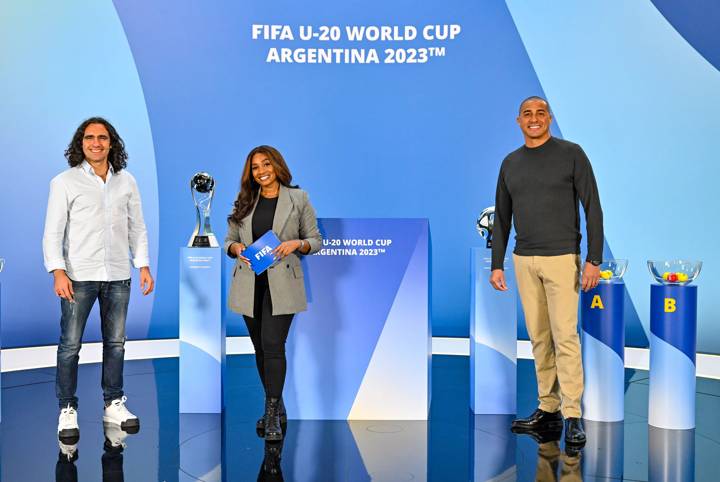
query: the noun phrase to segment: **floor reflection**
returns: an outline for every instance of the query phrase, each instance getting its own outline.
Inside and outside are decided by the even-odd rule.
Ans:
[[[561,441],[564,432],[560,429],[547,431],[529,431],[516,435],[519,445],[525,445],[525,453],[521,452],[518,457],[518,462],[522,469],[517,480],[532,480],[538,482],[570,482],[583,481],[582,468],[582,462],[584,448],[564,445]],[[527,456],[532,449],[532,457]],[[474,479],[478,480],[491,480],[489,479]],[[531,464],[534,458],[534,466]]]
[[[103,453],[101,457],[102,482],[124,482],[123,452],[127,445],[125,441],[129,434],[116,425],[103,422],[103,430],[105,439],[103,443]],[[55,468],[55,482],[75,482],[79,480],[76,462],[79,458],[78,443],[72,444],[65,444],[58,441],[59,450],[58,459]]]
[[[695,480],[695,430],[669,430],[649,426],[648,440],[649,444],[649,482],[669,482],[676,481],[691,482]],[[720,449],[715,455],[720,457]],[[717,464],[717,458],[711,462]]]
[[[226,455],[222,466],[228,480],[243,480],[247,476],[248,460],[235,454],[256,450],[260,467],[258,480],[329,481],[412,480],[427,481],[427,421],[303,421],[289,420],[285,433],[285,438],[281,444],[268,443],[257,437],[255,430],[249,431],[247,424],[229,428],[226,433]]]
[[[561,431],[551,432],[548,437],[541,437],[538,441],[538,455],[535,480],[538,482],[571,482],[582,481],[581,467],[580,463],[582,450],[576,449],[571,449],[567,447],[563,450],[560,446]]]
[[[613,479],[622,480],[624,471],[624,422],[599,422],[584,420],[587,442],[584,451],[583,474],[586,480],[603,479]]]
[[[3,481],[97,480],[158,481],[318,481],[322,482],[427,480],[443,482],[466,481],[606,481],[611,480],[666,481],[718,481],[716,465],[720,458],[720,381],[698,380],[697,428],[686,432],[647,428],[647,372],[628,371],[625,422],[612,424],[584,421],[588,442],[581,452],[566,451],[560,434],[513,435],[509,429],[512,416],[473,416],[468,411],[469,361],[467,357],[433,356],[433,397],[429,422],[373,421],[301,421],[289,420],[285,439],[281,444],[267,444],[256,435],[255,423],[263,408],[263,396],[253,360],[248,356],[229,357],[225,415],[178,415],[178,359],[126,362],[125,387],[130,409],[142,419],[141,433],[130,435],[102,424],[101,366],[81,365],[78,385],[80,440],[75,446],[59,446],[56,435],[57,409],[54,393],[54,368],[3,373],[1,441]],[[537,403],[532,362],[518,361],[518,411],[523,414],[532,412]]]
[[[284,441],[275,442],[265,441],[264,446],[264,454],[257,480],[264,482],[282,482],[285,480],[283,476],[281,463]]]
[[[508,430],[515,415],[471,415],[471,426],[472,434],[470,440],[472,457],[470,469],[470,480],[483,481],[489,480],[498,481],[507,481],[516,480],[516,436]]]
[[[180,465],[178,473],[178,480],[200,480],[208,482],[220,482],[222,478],[222,416],[218,414],[183,414],[179,414]]]

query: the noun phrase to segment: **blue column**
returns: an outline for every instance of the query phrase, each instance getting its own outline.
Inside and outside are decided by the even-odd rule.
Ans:
[[[651,287],[650,348],[649,405],[649,424],[658,428],[682,430],[695,428],[696,364],[697,302],[697,286],[692,285],[686,286],[653,284]]]
[[[505,275],[509,290],[505,292],[496,291],[489,283],[490,269],[490,250],[483,248],[473,248],[471,255],[471,277],[470,364],[470,409],[477,414],[516,414],[517,325],[516,292],[512,262],[505,261]]]
[[[624,420],[624,335],[625,331],[623,314],[624,310],[624,283],[620,282],[603,283],[590,291],[581,293],[582,351],[585,386],[583,398],[583,418],[601,422],[616,422]]]
[[[220,248],[180,248],[179,321],[180,354],[179,367],[179,413],[221,413],[223,409],[222,377],[225,367],[225,327],[223,322],[221,304],[221,271],[222,253]]]

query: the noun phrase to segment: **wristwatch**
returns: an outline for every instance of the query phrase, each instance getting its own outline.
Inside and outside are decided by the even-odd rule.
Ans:
[[[594,260],[588,260],[588,262],[594,266],[598,266],[601,265],[602,261]]]

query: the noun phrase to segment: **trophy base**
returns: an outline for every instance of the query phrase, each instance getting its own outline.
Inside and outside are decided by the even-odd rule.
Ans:
[[[188,247],[204,248],[211,247],[219,247],[217,240],[213,233],[208,235],[195,235],[191,237]]]

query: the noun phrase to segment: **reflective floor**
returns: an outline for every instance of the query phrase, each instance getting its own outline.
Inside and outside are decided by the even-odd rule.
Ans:
[[[433,356],[432,410],[429,422],[402,422],[288,421],[285,442],[266,445],[255,433],[255,422],[262,409],[262,393],[251,356],[241,355],[228,358],[229,383],[225,390],[229,409],[224,417],[212,415],[178,415],[178,359],[126,362],[125,381],[129,408],[141,418],[141,432],[131,436],[111,426],[103,426],[99,365],[80,366],[79,397],[80,442],[75,446],[59,446],[56,437],[57,409],[54,394],[54,368],[2,374],[2,481],[257,481],[470,481],[581,481],[619,480],[656,481],[720,481],[720,381],[698,379],[696,431],[672,431],[652,429],[647,426],[647,372],[626,370],[626,422],[611,424],[585,422],[589,441],[582,452],[566,451],[558,433],[541,437],[515,436],[509,432],[510,416],[472,416],[468,410],[469,361],[467,357]],[[532,362],[520,360],[518,406],[521,413],[530,413],[535,407],[535,383]]]

